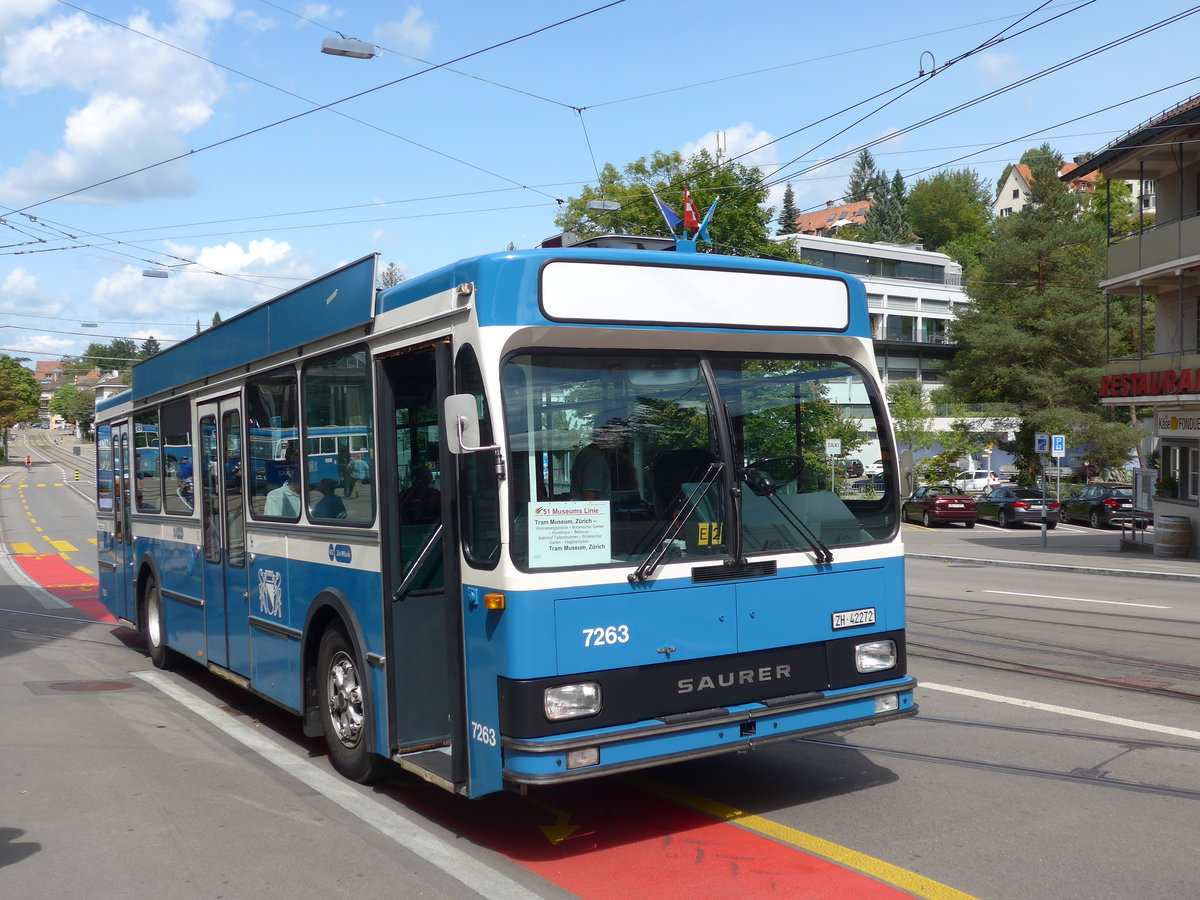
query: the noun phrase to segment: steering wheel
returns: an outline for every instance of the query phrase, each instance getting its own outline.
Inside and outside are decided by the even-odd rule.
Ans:
[[[803,459],[796,455],[784,455],[755,460],[743,470],[743,478],[754,493],[760,496],[768,496],[798,478],[803,468]]]

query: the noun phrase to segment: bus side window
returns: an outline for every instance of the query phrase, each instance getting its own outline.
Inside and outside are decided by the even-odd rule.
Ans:
[[[469,560],[478,564],[492,566],[498,561],[500,542],[499,484],[496,475],[495,458],[490,452],[461,454],[457,458],[460,476],[460,498],[463,548]],[[481,445],[494,444],[494,435],[481,373],[474,351],[468,346],[461,349],[457,359],[457,391],[475,395],[479,413]]]

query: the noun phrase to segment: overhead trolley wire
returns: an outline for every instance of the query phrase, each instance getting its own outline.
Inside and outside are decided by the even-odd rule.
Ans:
[[[19,213],[118,181],[242,139],[309,116],[313,114],[374,93],[457,63],[527,39],[622,4],[628,0],[610,0],[600,6],[470,52],[424,69],[295,114],[156,162],[16,209],[14,213]]]

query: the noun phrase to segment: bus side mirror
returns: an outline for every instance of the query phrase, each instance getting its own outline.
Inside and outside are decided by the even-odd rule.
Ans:
[[[474,452],[484,449],[479,444],[479,420],[476,399],[472,394],[457,394],[446,397],[444,404],[444,418],[449,448],[452,454],[457,455]]]
[[[457,455],[488,451],[495,453],[497,478],[505,479],[504,463],[500,445],[480,445],[479,417],[476,397],[471,394],[455,394],[447,397],[444,402],[444,418],[448,447],[452,454]]]

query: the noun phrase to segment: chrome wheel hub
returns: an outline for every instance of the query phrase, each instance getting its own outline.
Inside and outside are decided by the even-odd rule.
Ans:
[[[361,736],[364,717],[362,690],[353,659],[345,651],[339,651],[330,662],[327,687],[328,707],[332,726],[340,742],[349,749],[357,746]]]

